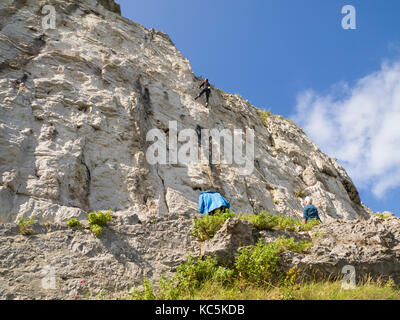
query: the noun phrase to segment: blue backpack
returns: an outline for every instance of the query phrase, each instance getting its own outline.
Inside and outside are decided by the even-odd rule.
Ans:
[[[230,203],[220,194],[213,191],[206,191],[201,193],[198,200],[199,211],[203,214],[207,214],[214,211],[215,210],[224,207],[228,209],[230,208]]]

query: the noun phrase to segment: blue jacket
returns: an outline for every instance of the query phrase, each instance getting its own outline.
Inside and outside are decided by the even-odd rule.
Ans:
[[[320,220],[318,213],[318,211],[316,207],[311,204],[310,204],[304,207],[303,215],[306,221],[307,222],[312,219],[315,219]]]
[[[230,203],[220,194],[213,191],[206,191],[201,193],[198,200],[199,211],[203,214],[209,214],[207,213],[214,211],[212,210],[218,209],[222,207],[230,208]]]

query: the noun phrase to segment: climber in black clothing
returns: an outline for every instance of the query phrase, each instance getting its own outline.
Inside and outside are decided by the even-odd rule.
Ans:
[[[206,105],[204,106],[208,107],[209,102],[209,98],[211,91],[211,86],[207,77],[199,87],[200,89],[203,88],[203,89],[195,99],[196,100],[200,97],[205,93],[206,93]]]

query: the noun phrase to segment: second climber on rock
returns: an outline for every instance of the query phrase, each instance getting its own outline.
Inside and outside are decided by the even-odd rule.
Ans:
[[[206,105],[204,106],[208,107],[209,102],[209,98],[211,91],[211,84],[210,84],[208,79],[209,78],[205,79],[199,87],[200,89],[203,88],[203,89],[195,99],[196,100],[201,97],[205,92],[206,95]]]

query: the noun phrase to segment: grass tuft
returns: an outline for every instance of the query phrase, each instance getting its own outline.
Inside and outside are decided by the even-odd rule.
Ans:
[[[23,217],[19,217],[18,220],[19,231],[21,235],[27,236],[33,234],[33,229],[30,227],[33,225],[38,221],[32,217],[28,218],[30,219],[24,219]]]

